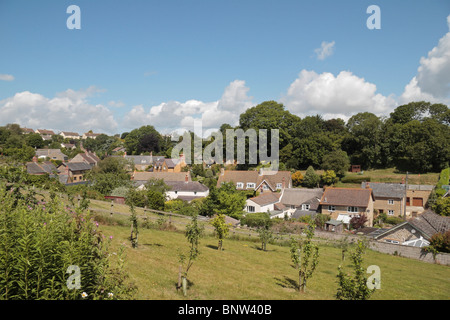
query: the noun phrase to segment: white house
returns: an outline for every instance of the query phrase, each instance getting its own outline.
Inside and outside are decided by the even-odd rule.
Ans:
[[[257,212],[270,212],[277,211],[281,208],[278,206],[281,193],[264,192],[258,196],[250,198],[246,200],[246,212],[250,213]]]
[[[74,132],[69,132],[63,131],[58,134],[60,135],[65,139],[70,139],[74,140],[75,139],[79,139],[81,138],[79,134]]]

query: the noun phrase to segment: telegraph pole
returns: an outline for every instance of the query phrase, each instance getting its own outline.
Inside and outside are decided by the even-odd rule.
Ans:
[[[405,197],[404,214],[404,219],[406,222],[406,216],[407,198],[408,182],[408,171],[406,172],[405,187]]]

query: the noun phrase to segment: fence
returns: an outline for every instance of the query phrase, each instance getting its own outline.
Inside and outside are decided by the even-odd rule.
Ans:
[[[369,248],[377,252],[389,254],[417,260],[429,263],[435,263],[443,265],[450,265],[450,254],[443,253],[439,253],[434,257],[432,253],[426,252],[421,248],[388,243],[372,240],[369,239]],[[315,233],[316,240],[334,240],[338,241],[345,239],[351,243],[355,243],[365,236],[338,233],[316,230]],[[232,227],[230,230],[230,236],[237,237],[247,237],[250,239],[258,239],[257,229],[245,227]],[[190,217],[184,215],[168,212],[142,208],[144,212],[148,212],[166,216],[181,218],[181,221],[170,220],[172,224],[185,226],[189,221]],[[287,241],[291,237],[299,237],[299,234],[281,233],[275,233],[274,235],[275,241],[280,242]],[[111,210],[90,208],[91,211],[123,215],[130,215],[122,212],[116,212]],[[208,222],[211,218],[200,216],[198,216],[199,221]],[[157,221],[158,217],[151,217],[144,215],[140,216]],[[212,227],[207,228],[212,231],[214,231]]]

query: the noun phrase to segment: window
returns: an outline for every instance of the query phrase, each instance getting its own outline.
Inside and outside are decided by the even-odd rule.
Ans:
[[[267,184],[263,184],[263,190],[268,190],[269,188]]]
[[[383,240],[388,243],[399,244],[399,241],[392,240],[388,239]]]
[[[335,207],[336,206],[330,205],[328,207],[328,211],[334,212],[336,210]]]
[[[237,182],[236,187],[236,188],[241,189],[242,189],[244,184],[241,182]]]
[[[347,210],[349,212],[353,212],[351,213],[358,212],[358,208],[353,206],[349,206]]]
[[[310,209],[310,205],[308,204],[302,204],[302,210],[305,210],[306,211]]]
[[[388,215],[390,215],[390,216],[394,215],[394,210],[388,210]]]
[[[249,188],[254,189],[255,187],[255,183],[247,183],[247,188]]]
[[[250,212],[255,212],[255,207],[253,206],[247,206],[247,211]]]
[[[389,205],[393,205],[394,204],[394,200],[390,199],[389,198],[388,203]]]
[[[295,205],[290,205],[290,209],[296,209]]]
[[[74,175],[73,180],[76,181],[77,179],[76,175],[75,177]]]
[[[282,183],[277,183],[276,185],[276,189],[281,189],[282,187]]]

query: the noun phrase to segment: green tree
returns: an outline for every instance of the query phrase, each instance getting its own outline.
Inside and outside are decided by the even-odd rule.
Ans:
[[[224,215],[219,213],[214,218],[211,223],[211,224],[215,229],[215,234],[218,239],[218,250],[222,251],[223,249],[223,242],[226,237],[227,237],[231,225],[226,223],[225,221],[225,217]]]
[[[165,197],[162,193],[155,191],[151,190],[147,190],[147,205],[149,209],[160,210],[164,210],[165,198]]]
[[[329,186],[334,184],[338,182],[338,179],[334,171],[332,170],[325,170],[321,176],[321,180],[324,185],[328,185]]]
[[[125,136],[125,140],[124,144],[128,154],[133,154],[138,155],[145,152],[161,152],[161,145],[163,142],[161,136],[152,125],[146,125],[148,126],[143,126],[138,129],[135,129]]]
[[[322,169],[325,170],[331,170],[335,172],[337,176],[342,177],[343,177],[350,167],[350,161],[348,156],[346,152],[341,150],[335,150],[324,156],[322,164]]]
[[[367,300],[374,293],[375,289],[369,289],[367,285],[367,279],[365,271],[362,266],[363,264],[363,260],[362,256],[365,251],[366,247],[363,241],[359,240],[358,241],[355,252],[351,252],[351,258],[353,266],[354,272],[353,278],[344,272],[341,265],[339,265],[337,279],[338,277],[338,289],[336,294],[336,298],[340,300]]]
[[[302,184],[304,186],[308,188],[311,188],[318,187],[318,184],[320,180],[320,176],[319,175],[315,173],[314,168],[311,166],[309,166],[306,171]]]
[[[301,242],[300,247],[295,239],[291,238],[291,248],[290,246],[291,259],[295,266],[299,271],[298,275],[299,277],[299,284],[298,288],[300,292],[306,292],[306,287],[307,281],[313,274],[316,268],[318,263],[319,253],[319,247],[313,243],[312,239],[314,235],[315,225],[314,223],[310,223],[306,229],[306,239]]]
[[[450,197],[442,197],[444,198],[440,198],[436,199],[432,207],[432,210],[436,213],[443,216],[450,216]]]

